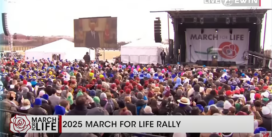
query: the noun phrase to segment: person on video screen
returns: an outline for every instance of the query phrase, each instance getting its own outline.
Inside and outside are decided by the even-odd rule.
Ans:
[[[99,34],[96,30],[95,32],[96,23],[95,20],[90,20],[89,24],[90,32],[89,30],[86,34],[85,41],[86,47],[93,48],[99,48],[100,46]]]

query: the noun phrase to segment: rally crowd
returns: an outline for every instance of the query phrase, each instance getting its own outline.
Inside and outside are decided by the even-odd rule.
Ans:
[[[126,64],[102,62],[98,63],[89,61],[75,61],[42,59],[40,60],[26,61],[14,59],[15,60],[2,60],[1,71],[1,79],[4,91],[2,95],[1,108],[11,112],[2,112],[1,118],[2,124],[4,121],[4,128],[2,132],[9,132],[9,128],[10,118],[17,112],[26,113],[32,115],[254,115],[254,124],[255,132],[249,133],[173,133],[173,137],[206,137],[215,136],[250,137],[256,135],[262,131],[271,131],[272,105],[272,77],[270,72],[251,70],[245,70],[226,68],[208,68],[205,66],[198,68],[183,67],[179,65],[162,65],[156,64],[144,65]],[[42,134],[43,137],[50,136],[59,137],[78,136],[86,137],[88,136],[97,137],[106,135],[92,133],[88,134]],[[27,133],[24,137],[40,136],[40,134]],[[218,122],[218,126],[225,123]],[[192,122],[197,124],[197,120]]]

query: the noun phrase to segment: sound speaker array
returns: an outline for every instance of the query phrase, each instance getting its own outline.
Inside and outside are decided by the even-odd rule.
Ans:
[[[7,13],[2,13],[2,24],[3,30],[5,35],[8,36],[10,35],[10,33],[8,29],[7,20]]]

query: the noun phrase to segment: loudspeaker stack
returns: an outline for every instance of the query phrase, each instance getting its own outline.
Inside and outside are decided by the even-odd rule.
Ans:
[[[5,35],[8,36],[10,35],[10,33],[8,29],[7,20],[7,13],[2,13],[2,24],[3,30]]]

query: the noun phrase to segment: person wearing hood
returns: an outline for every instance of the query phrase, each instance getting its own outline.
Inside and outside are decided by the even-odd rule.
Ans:
[[[175,84],[174,89],[179,88],[177,87],[182,86],[181,82],[181,78],[178,77],[176,80]]]

